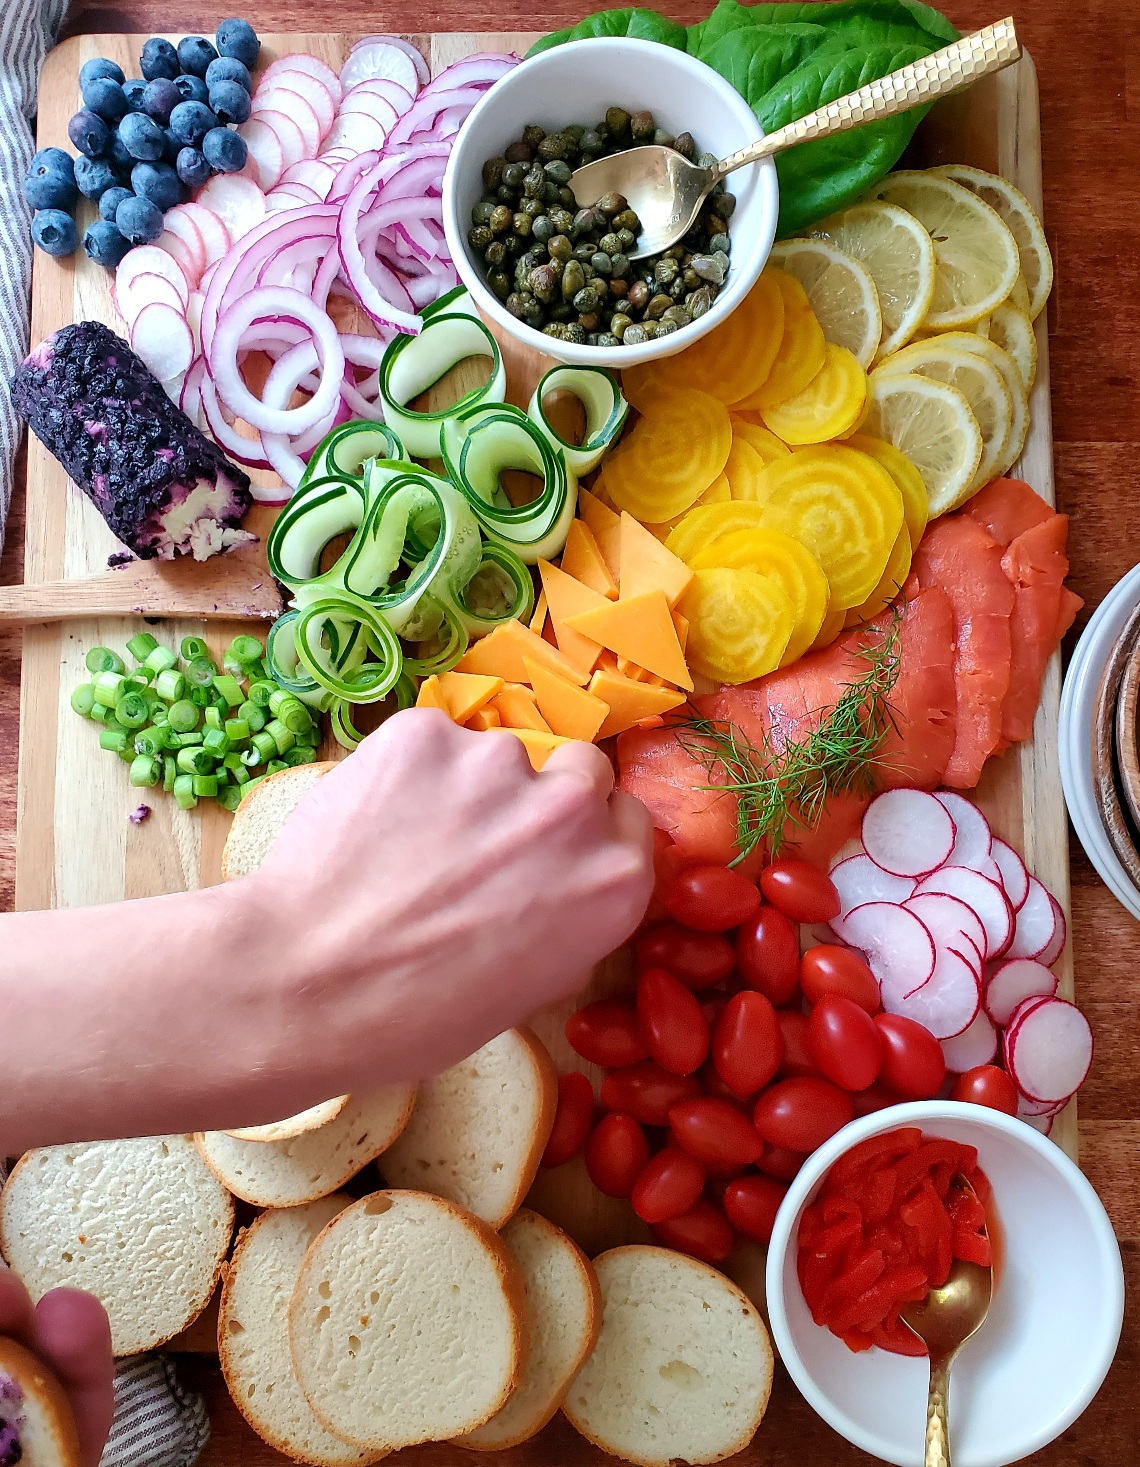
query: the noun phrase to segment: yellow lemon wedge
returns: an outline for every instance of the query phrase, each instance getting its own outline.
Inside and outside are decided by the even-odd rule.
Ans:
[[[877,289],[866,266],[826,240],[814,238],[798,238],[781,241],[773,246],[769,260],[801,283],[828,342],[848,349],[864,369],[869,368],[879,347],[883,324]]]
[[[1035,334],[1027,313],[1007,301],[997,308],[990,319],[989,339],[1009,354],[1017,368],[1024,390],[1028,393],[1035,378],[1038,347]]]
[[[1001,177],[970,166],[957,164],[942,166],[934,171],[964,186],[995,210],[1009,228],[1017,245],[1021,275],[1027,290],[1028,304],[1022,307],[1032,320],[1036,319],[1047,301],[1053,282],[1053,263],[1042,223],[1030,202],[1016,187]]]
[[[890,442],[913,463],[922,476],[927,491],[931,519],[957,507],[968,498],[982,452],[982,434],[964,395],[957,388],[917,374],[874,370],[868,380],[869,413],[864,427],[867,434]]]

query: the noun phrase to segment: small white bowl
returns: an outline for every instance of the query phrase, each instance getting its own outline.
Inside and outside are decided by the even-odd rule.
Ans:
[[[1077,1419],[1100,1387],[1114,1356],[1123,1321],[1124,1283],[1120,1253],[1109,1219],[1089,1182],[1061,1150],[1022,1122],[995,1111],[945,1100],[899,1105],[852,1123],[809,1157],[791,1187],[777,1217],[767,1259],[767,1299],[776,1347],[794,1382],[813,1408],[838,1432],[859,1448],[899,1467],[923,1467],[928,1365],[924,1359],[904,1358],[876,1349],[858,1355],[812,1320],[797,1279],[797,1237],[801,1215],[836,1160],[859,1141],[904,1126],[919,1126],[925,1133],[973,1145],[993,1187],[995,1212],[1004,1236],[1004,1257],[988,1319],[955,1363],[951,1380],[951,1441],[955,1467],[1004,1467],[1042,1449]]]
[[[482,314],[524,344],[568,363],[622,368],[677,353],[723,321],[747,294],[763,269],[774,237],[778,211],[778,192],[774,162],[769,159],[736,172],[728,183],[738,202],[729,225],[731,270],[710,311],[690,325],[667,336],[630,347],[596,348],[547,337],[513,317],[490,289],[466,242],[473,208],[482,195],[481,165],[520,137],[525,126],[533,122],[551,131],[576,122],[588,124],[601,118],[610,106],[651,110],[658,123],[673,135],[690,130],[700,149],[722,157],[762,137],[763,131],[744,98],[710,67],[674,48],[647,41],[617,37],[589,39],[558,46],[518,66],[494,84],[472,111],[458,134],[444,174],[443,219],[448,246],[458,272]]]

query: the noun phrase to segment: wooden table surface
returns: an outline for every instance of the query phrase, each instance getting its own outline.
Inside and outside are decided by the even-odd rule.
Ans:
[[[1048,307],[1058,507],[1071,515],[1071,584],[1087,603],[1073,635],[1112,586],[1140,557],[1140,233],[1140,0],[1033,0],[1015,12],[1020,37],[1034,56],[1040,83],[1046,226],[1056,263],[1056,285]],[[1130,1300],[1120,1350],[1107,1382],[1083,1418],[1054,1445],[1031,1459],[1037,1467],[1132,1467],[1140,1457],[1140,1037],[1140,930],[1105,888],[1072,836],[1073,915],[1077,994],[1097,1037],[1096,1061],[1080,1100],[1081,1162],[1108,1208],[1122,1246]],[[590,0],[549,0],[537,11],[516,0],[438,0],[428,9],[381,0],[247,0],[234,7],[260,30],[355,32],[556,28],[580,18]],[[783,1375],[759,1439],[760,1459],[774,1467],[866,1467],[872,1460],[844,1443],[816,1418]],[[20,643],[18,633],[0,636],[0,907],[9,910],[13,900]],[[67,23],[70,31],[212,31],[222,11],[196,0],[126,0],[105,4],[77,2]],[[284,1460],[236,1445],[231,1415],[214,1409],[215,1436],[202,1467]],[[548,1467],[604,1461],[563,1425],[544,1436]],[[19,582],[24,528],[20,470],[0,572],[2,583]],[[944,7],[962,30],[995,20],[1000,10],[977,0],[943,0]],[[662,7],[686,23],[704,16],[708,5],[665,0]],[[187,1374],[216,1400],[216,1371],[195,1362]],[[427,1446],[414,1454],[425,1467],[443,1453]]]

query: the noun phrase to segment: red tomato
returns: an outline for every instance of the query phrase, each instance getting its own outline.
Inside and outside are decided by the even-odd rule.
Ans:
[[[920,1024],[903,1016],[880,1014],[873,1021],[880,1033],[882,1044],[881,1081],[894,1096],[908,1100],[928,1099],[937,1095],[945,1077],[945,1062],[939,1042]]]
[[[692,932],[677,923],[669,922],[652,928],[637,940],[635,951],[639,969],[665,968],[692,989],[698,990],[722,981],[733,971],[735,956],[731,942],[721,934]]]
[[[703,1062],[709,1050],[709,1028],[700,1004],[690,989],[665,969],[649,969],[643,971],[639,979],[636,998],[637,1016],[652,1059],[668,1072],[681,1075],[692,1074]]]
[[[724,1190],[722,1205],[728,1220],[738,1232],[759,1242],[769,1242],[777,1211],[788,1190],[787,1185],[766,1176],[748,1175],[732,1180]]]
[[[856,1117],[860,1117],[880,1111],[898,1103],[898,1098],[890,1093],[880,1082],[867,1089],[852,1096]]]
[[[757,1164],[759,1170],[765,1174],[783,1181],[789,1182],[795,1178],[806,1159],[805,1154],[780,1147],[766,1146],[764,1152]]]
[[[589,1176],[599,1190],[611,1197],[628,1197],[649,1157],[648,1141],[642,1128],[632,1117],[622,1114],[608,1114],[601,1119],[588,1138],[585,1148],[585,1164]]]
[[[653,1230],[656,1241],[662,1245],[710,1263],[718,1263],[727,1258],[733,1247],[733,1232],[723,1214],[709,1201],[701,1199],[689,1210],[677,1217],[656,1225]]]
[[[854,1107],[849,1094],[825,1079],[813,1077],[785,1079],[769,1088],[757,1101],[753,1117],[758,1134],[770,1145],[804,1153],[812,1152],[854,1118]]]
[[[818,1068],[825,1077],[847,1091],[863,1091],[875,1082],[880,1070],[883,1044],[873,1018],[853,1000],[837,995],[827,995],[818,1002],[810,1015],[808,1029],[808,1048]]]
[[[714,865],[693,866],[674,876],[661,892],[662,904],[671,916],[688,928],[703,932],[722,932],[740,925],[755,914],[761,903],[760,894],[754,884],[736,870]]]
[[[739,1105],[740,1099],[725,1083],[717,1071],[713,1062],[709,1059],[698,1073],[696,1078],[700,1081],[703,1093],[722,1099],[734,1105]]]
[[[663,1070],[656,1063],[647,1060],[639,1064],[614,1071],[604,1077],[601,1087],[601,1103],[606,1110],[627,1113],[643,1125],[666,1127],[669,1123],[669,1110],[678,1102],[698,1096],[702,1091],[696,1076],[675,1076]]]
[[[710,1096],[703,1096],[680,1102],[671,1108],[669,1118],[671,1131],[677,1144],[704,1163],[718,1168],[734,1166],[742,1168],[757,1160],[763,1149],[761,1140],[749,1118],[743,1111],[723,1100]]]
[[[982,1065],[974,1068],[958,1077],[950,1094],[950,1100],[971,1103],[1004,1112],[1012,1116],[1017,1114],[1018,1104],[1018,1091],[1006,1072],[993,1065]]]
[[[799,980],[799,946],[797,934],[788,919],[772,906],[765,906],[737,932],[736,960],[742,978],[749,987],[762,993],[777,1007],[787,1003],[795,993]]]
[[[777,1014],[769,999],[762,993],[746,990],[732,996],[717,1022],[712,1041],[712,1056],[718,1075],[739,1099],[751,1096],[764,1087],[775,1075],[783,1056],[784,1046]]]
[[[869,967],[859,954],[850,949],[824,944],[810,949],[802,956],[800,968],[800,986],[807,1001],[814,1006],[827,994],[837,994],[849,999],[872,1015],[881,1011],[881,1002],[879,985]]]
[[[648,1224],[657,1224],[672,1219],[689,1210],[700,1197],[705,1185],[705,1172],[699,1161],[678,1147],[670,1145],[649,1159],[632,1189],[631,1200],[634,1211]]]
[[[568,1072],[559,1076],[557,1106],[554,1120],[541,1165],[550,1168],[561,1166],[570,1160],[582,1150],[591,1129],[594,1111],[594,1095],[590,1080],[580,1072]]]
[[[809,1031],[808,1017],[794,1010],[782,1010],[777,1014],[783,1043],[784,1053],[778,1072],[781,1078],[818,1075],[819,1071],[810,1052],[808,1037]]]
[[[764,897],[780,912],[793,921],[813,924],[826,922],[840,913],[841,905],[838,893],[826,872],[804,860],[796,858],[779,858],[770,863],[761,873],[760,884]]]
[[[635,1007],[629,1000],[611,998],[596,1001],[575,1013],[567,1020],[565,1032],[568,1043],[583,1058],[606,1069],[632,1065],[648,1057],[648,1048],[642,1036]]]
[[[728,995],[720,991],[706,993],[701,1000],[701,1006],[702,1012],[711,1032],[715,1026],[728,1001]]]

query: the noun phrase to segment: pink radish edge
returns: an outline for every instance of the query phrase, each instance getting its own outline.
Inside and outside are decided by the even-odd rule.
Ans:
[[[944,806],[933,796],[923,791],[900,788],[884,792],[873,801],[864,814],[861,827],[863,846],[874,863],[893,875],[916,877],[928,875],[945,862],[955,843],[954,821]]]

